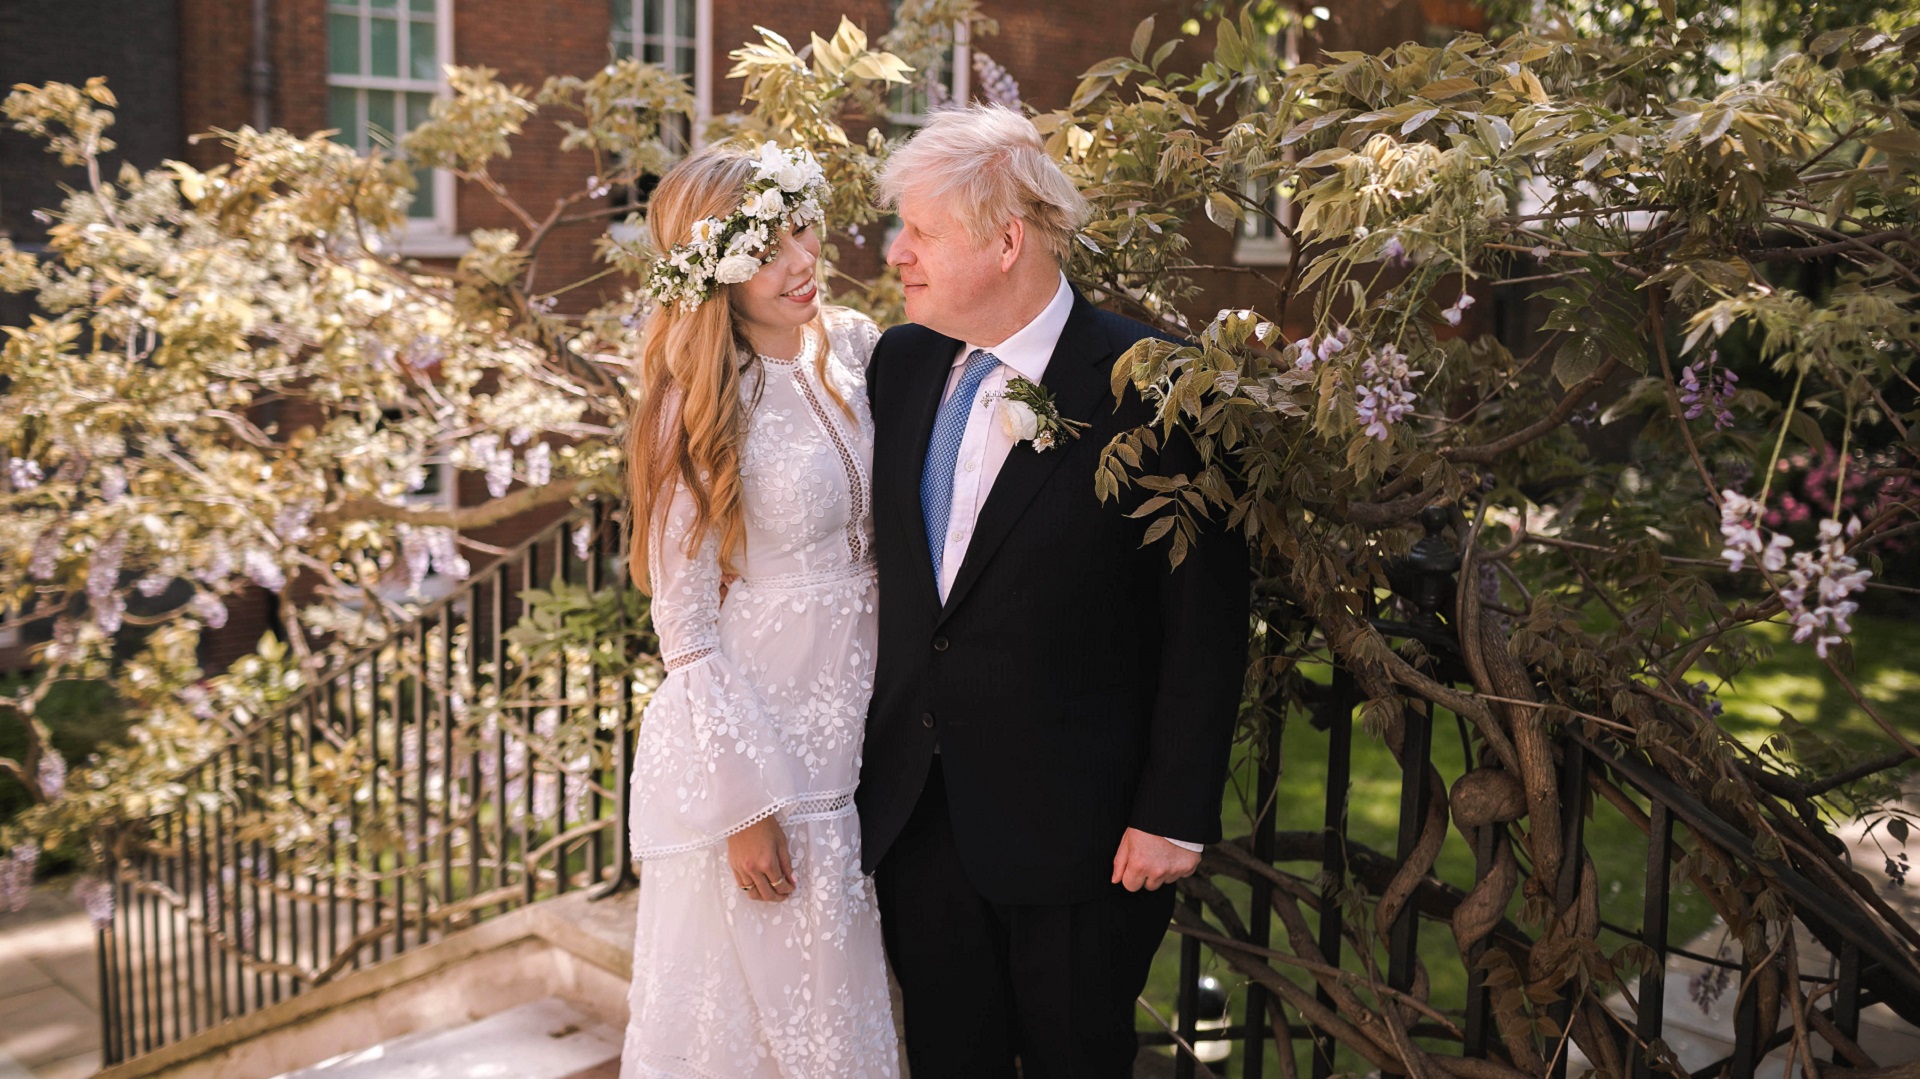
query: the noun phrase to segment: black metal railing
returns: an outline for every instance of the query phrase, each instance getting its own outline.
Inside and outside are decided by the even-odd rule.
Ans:
[[[535,535],[435,601],[391,638],[362,651],[182,777],[182,789],[219,792],[220,797],[194,798],[109,842],[115,862],[113,919],[99,933],[104,1060],[114,1064],[280,1001],[464,927],[546,897],[586,887],[614,890],[632,882],[625,819],[636,701],[634,677],[611,676],[592,656],[558,648],[529,663],[508,646],[511,633],[527,619],[529,590],[571,585],[597,591],[619,571],[620,530],[601,508],[589,505]],[[296,861],[282,853],[295,841],[325,854]],[[273,834],[286,826],[307,830],[305,837]]]
[[[228,792],[226,800],[188,801],[120,848],[113,923],[99,934],[105,1054],[109,1063],[149,1051],[435,939],[448,931],[571,889],[632,884],[624,820],[637,703],[632,677],[607,686],[604,668],[562,650],[537,665],[515,661],[508,636],[528,619],[527,589],[563,582],[591,589],[618,584],[618,530],[592,506],[528,541],[431,606],[394,638],[364,652],[197,770],[188,784]],[[1861,1010],[1879,1000],[1920,1015],[1920,979],[1909,943],[1885,937],[1653,768],[1640,750],[1567,728],[1555,734],[1566,854],[1558,879],[1536,883],[1565,909],[1585,883],[1584,824],[1598,776],[1623,798],[1594,810],[1633,815],[1647,837],[1641,926],[1602,923],[1601,932],[1646,949],[1632,1013],[1621,1015],[1623,1058],[1632,1076],[1683,1075],[1662,1042],[1667,961],[1676,955],[1726,971],[1735,1008],[1733,1052],[1692,1074],[1746,1079],[1791,1032],[1760,1018],[1748,981],[1780,955],[1694,956],[1668,937],[1679,830],[1711,844],[1790,895],[1800,923],[1834,957],[1819,984],[1813,1021],[1831,1046],[1858,1039]],[[1353,945],[1342,896],[1355,880],[1376,895],[1430,829],[1436,772],[1433,715],[1409,708],[1401,724],[1396,849],[1376,852],[1357,841],[1349,814],[1355,776],[1354,720],[1364,697],[1351,674],[1336,668],[1327,684],[1312,687],[1301,718],[1326,739],[1301,766],[1325,771],[1325,801],[1318,827],[1281,829],[1278,799],[1284,715],[1246,753],[1251,828],[1237,847],[1261,865],[1294,865],[1318,888],[1313,935],[1325,964],[1356,969],[1375,961]],[[1141,1032],[1144,1045],[1174,1048],[1173,1075],[1265,1078],[1270,1053],[1293,1057],[1299,1044],[1314,1079],[1351,1068],[1328,1039],[1256,981],[1228,982],[1225,1001],[1202,977],[1224,973],[1220,954],[1193,933],[1215,930],[1195,889],[1180,898],[1175,1014]],[[1387,637],[1420,642],[1443,680],[1466,681],[1446,619],[1458,564],[1436,518],[1427,535],[1393,571],[1397,616],[1372,619]],[[1467,957],[1465,1002],[1439,1023],[1414,1024],[1409,1034],[1471,1058],[1496,1054],[1500,1037],[1480,942]],[[1430,875],[1400,910],[1384,940],[1386,985],[1411,992],[1419,975],[1421,934],[1457,909],[1464,893]],[[343,818],[281,815],[327,827],[320,864],[290,864],[249,819],[321,787],[320,803],[351,806]],[[1254,873],[1246,894],[1245,942],[1272,947],[1274,880]],[[1502,825],[1476,830],[1474,880],[1492,873],[1508,831]],[[1543,1054],[1556,1077],[1570,1065],[1569,1001],[1550,1012],[1560,1039]],[[1230,1044],[1231,1060],[1202,1063],[1194,1050]]]
[[[1821,1003],[1807,1019],[1826,1045],[1826,1058],[1857,1067],[1861,1011],[1886,1002],[1909,1023],[1920,1019],[1920,950],[1871,926],[1777,856],[1763,856],[1739,828],[1665,777],[1637,747],[1566,726],[1555,732],[1565,856],[1557,879],[1546,884],[1558,910],[1571,907],[1587,873],[1585,821],[1595,810],[1627,814],[1646,836],[1643,909],[1639,928],[1602,921],[1600,931],[1616,945],[1637,941],[1647,957],[1628,997],[1622,993],[1616,1045],[1632,1079],[1661,1075],[1750,1079],[1766,1056],[1793,1038],[1793,1023],[1761,1017],[1753,982],[1761,965],[1784,969],[1778,941],[1762,954],[1704,955],[1688,951],[1668,934],[1681,828],[1733,859],[1740,871],[1763,875],[1793,903],[1795,924],[1831,955],[1824,974],[1791,971]],[[1360,877],[1376,896],[1395,870],[1413,856],[1434,792],[1434,718],[1423,708],[1407,708],[1401,729],[1397,846],[1390,856],[1356,843],[1349,816],[1354,777],[1353,725],[1364,696],[1349,673],[1335,668],[1329,683],[1310,696],[1304,718],[1327,738],[1319,756],[1289,763],[1325,773],[1325,811],[1318,830],[1282,830],[1276,800],[1283,722],[1269,723],[1245,760],[1254,780],[1250,834],[1233,840],[1263,864],[1298,864],[1321,882],[1314,935],[1324,964],[1359,969],[1340,893]],[[1271,993],[1251,978],[1205,1005],[1201,990],[1223,967],[1193,935],[1179,942],[1176,1019],[1141,1032],[1143,1045],[1173,1048],[1172,1074],[1180,1079],[1203,1075],[1263,1079],[1270,1067],[1269,1049],[1292,1056],[1294,1043],[1306,1045],[1304,1074],[1316,1079],[1371,1066],[1336,1058],[1335,1043],[1322,1031],[1288,1016]],[[1375,617],[1370,622],[1389,639],[1414,640],[1426,649],[1443,681],[1468,681],[1456,639],[1440,614],[1451,611],[1458,559],[1443,536],[1444,518],[1430,512],[1425,537],[1390,574],[1402,619]],[[1667,1045],[1667,974],[1674,958],[1726,973],[1718,996],[1733,1003],[1731,1052],[1687,1071]],[[1423,923],[1441,928],[1464,894],[1430,874],[1387,932],[1385,984],[1402,992],[1414,989]],[[1453,1030],[1417,1023],[1408,1032],[1430,1047],[1449,1041],[1462,1057],[1486,1058],[1501,1047],[1480,942],[1467,955],[1465,1006],[1450,1012]],[[1255,873],[1247,900],[1244,942],[1271,948],[1273,884]],[[1566,1076],[1573,1052],[1570,993],[1548,1011],[1559,1036],[1546,1046],[1548,1076]],[[1504,827],[1479,829],[1473,851],[1476,883],[1493,869],[1498,842],[1508,842]],[[1183,895],[1175,927],[1225,936],[1192,894]],[[1229,1061],[1202,1062],[1194,1050],[1219,1041],[1233,1045]],[[1624,795],[1623,804],[1593,805],[1596,776]],[[1226,1005],[1233,991],[1244,993],[1237,1022],[1227,1022]],[[1331,1009],[1332,995],[1317,987],[1317,1001]]]

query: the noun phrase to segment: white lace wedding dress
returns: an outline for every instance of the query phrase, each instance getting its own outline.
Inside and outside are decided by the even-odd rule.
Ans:
[[[863,374],[879,332],[863,315],[829,308],[828,393],[814,369],[815,334],[793,362],[759,360],[743,396],[751,411],[741,462],[746,541],[724,599],[713,537],[689,559],[681,541],[694,507],[680,490],[651,549],[652,615],[668,674],[646,709],[638,734],[631,815],[634,857],[643,860],[623,1079],[879,1079],[899,1074],[898,1056],[872,881],[860,871],[860,838],[853,798],[873,674],[876,600],[870,522],[872,431]],[[788,836],[797,890],[782,903],[753,901],[742,894],[726,861],[726,837],[772,814]]]

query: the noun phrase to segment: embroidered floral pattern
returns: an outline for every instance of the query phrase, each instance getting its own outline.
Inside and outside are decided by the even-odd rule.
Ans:
[[[852,803],[874,666],[876,595],[870,545],[872,424],[865,400],[864,367],[879,333],[864,317],[836,310],[828,313],[826,385],[815,370],[812,339],[795,361],[761,362],[741,458],[746,542],[723,601],[715,541],[687,557],[679,541],[693,515],[690,497],[675,498],[652,547],[653,615],[668,673],[647,707],[637,739],[632,814],[633,855],[643,860],[629,1026],[622,1075],[628,1079],[890,1079],[898,1074],[898,1057],[871,881],[860,872],[857,816]],[[725,837],[770,815],[780,818],[793,857],[797,892],[782,903],[759,903],[741,897],[726,860]]]

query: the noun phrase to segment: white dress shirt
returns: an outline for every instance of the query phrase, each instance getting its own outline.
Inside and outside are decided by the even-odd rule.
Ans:
[[[1038,316],[999,344],[991,347],[964,342],[955,355],[942,399],[943,405],[960,383],[969,357],[978,348],[992,353],[1001,363],[981,380],[958,451],[938,591],[943,604],[948,597],[970,543],[980,510],[1016,441],[1000,422],[998,403],[1010,380],[1018,375],[1038,384],[1043,378],[1072,309],[1074,295],[1063,273],[1053,298]],[[1199,852],[1204,845],[1163,837],[1185,850]]]
[[[1001,343],[991,347],[969,342],[962,345],[954,358],[942,403],[955,391],[968,359],[976,349],[984,349],[999,359],[1001,365],[986,375],[979,385],[956,458],[952,496],[938,589],[941,600],[945,602],[966,554],[981,508],[1015,443],[999,420],[999,400],[1013,376],[1040,383],[1072,309],[1073,293],[1063,273],[1053,298],[1037,317]]]

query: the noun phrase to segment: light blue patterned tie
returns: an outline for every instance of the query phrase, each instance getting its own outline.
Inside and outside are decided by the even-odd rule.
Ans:
[[[976,348],[971,354],[957,386],[938,411],[929,441],[920,490],[920,498],[936,584],[941,580],[946,529],[950,519],[956,462],[975,396],[987,375],[999,366],[1000,360],[990,352]]]

